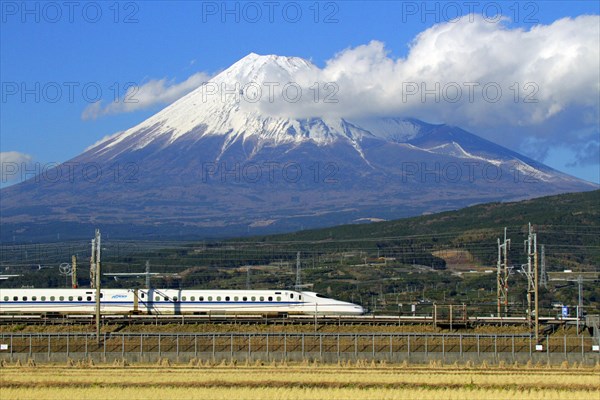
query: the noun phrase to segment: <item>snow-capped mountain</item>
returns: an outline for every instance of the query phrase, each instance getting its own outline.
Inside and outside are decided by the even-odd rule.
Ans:
[[[518,199],[571,191],[594,190],[596,186],[569,176],[456,127],[430,124],[411,118],[367,118],[321,117],[285,114],[277,103],[283,101],[298,104],[298,110],[311,110],[329,94],[323,89],[316,97],[314,87],[325,89],[326,83],[308,81],[316,66],[300,58],[250,54],[193,91],[141,123],[94,146],[50,173],[2,190],[2,242],[24,236],[42,238],[48,230],[64,231],[60,237],[85,236],[95,226],[101,226],[116,236],[217,236],[290,230],[375,219],[389,219],[461,207],[479,202]],[[281,89],[305,90],[304,100],[294,97]]]
[[[322,144],[331,143],[341,131],[340,121],[330,121],[331,127],[336,126],[335,130],[329,130],[330,126],[291,119],[267,116],[257,110],[254,98],[262,99],[269,96],[268,90],[271,86],[273,101],[283,101],[280,91],[283,85],[300,80],[304,73],[309,73],[315,67],[307,61],[297,57],[261,56],[252,53],[231,66],[206,83],[145,121],[104,143],[95,150],[97,154],[109,153],[114,157],[119,151],[136,150],[155,144],[168,145],[178,140],[197,140],[209,136],[227,136],[226,143],[253,138],[275,144],[300,142],[310,140]],[[243,93],[244,87],[251,93]]]

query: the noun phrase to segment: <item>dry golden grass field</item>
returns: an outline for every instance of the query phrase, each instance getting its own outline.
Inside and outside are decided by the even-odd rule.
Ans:
[[[424,400],[455,399],[459,400],[478,399],[514,399],[523,400],[544,399],[591,400],[600,399],[600,369],[575,365],[558,367],[506,366],[497,367],[479,366],[420,366],[373,364],[362,362],[337,365],[321,365],[306,363],[293,365],[281,364],[235,366],[224,363],[216,365],[193,361],[187,366],[171,366],[167,359],[157,365],[124,366],[120,365],[94,366],[88,363],[79,362],[66,366],[5,365],[0,371],[0,400],[33,399],[37,400],[56,399],[108,399],[112,400],[159,399],[221,399],[228,400],[265,399],[352,399],[411,399]]]

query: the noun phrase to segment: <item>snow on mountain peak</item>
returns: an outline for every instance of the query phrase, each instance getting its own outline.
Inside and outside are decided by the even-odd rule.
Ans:
[[[112,140],[103,143],[103,149],[99,148],[95,151],[105,151],[135,134],[135,139],[123,151],[130,149],[139,149],[158,141],[164,146],[182,138],[196,140],[207,135],[225,135],[230,136],[226,142],[230,143],[238,139],[245,140],[253,136],[259,143],[266,142],[275,144],[300,142],[311,140],[318,144],[323,145],[342,138],[346,140],[355,140],[352,129],[348,130],[341,119],[329,119],[327,123],[311,123],[315,118],[296,119],[285,115],[277,115],[277,102],[286,102],[284,110],[304,95],[304,101],[312,95],[309,90],[316,84],[312,81],[318,68],[303,58],[250,53],[196,89],[138,125],[124,132]],[[265,112],[264,105],[276,112],[272,113]]]
[[[241,59],[224,71],[216,76],[213,80],[217,82],[238,83],[242,86],[250,82],[261,84],[265,82],[293,82],[296,78],[297,73],[304,70],[308,72],[317,68],[308,61],[298,57],[291,57],[272,55],[259,55],[255,53],[251,53]]]
[[[307,142],[322,146],[341,141],[350,145],[369,166],[370,164],[365,155],[362,140],[366,137],[402,144],[418,151],[460,158],[465,158],[500,165],[504,160],[470,151],[452,138],[465,135],[452,129],[430,144],[428,139],[421,143],[420,138],[429,137],[430,131],[442,125],[432,125],[413,119],[374,117],[347,120],[339,117],[324,117],[316,115],[306,118],[297,118],[265,112],[260,103],[275,103],[281,100],[282,90],[287,87],[293,88],[283,94],[289,96],[283,100],[293,103],[293,89],[307,90],[314,84],[316,66],[303,58],[250,53],[191,92],[133,128],[105,140],[88,151],[100,156],[106,153],[110,159],[127,152],[153,145],[164,148],[177,141],[196,142],[207,136],[223,136],[219,158],[236,143],[252,140],[251,157],[266,146],[276,146],[284,144],[295,146]],[[290,104],[286,104],[285,110],[289,110]]]

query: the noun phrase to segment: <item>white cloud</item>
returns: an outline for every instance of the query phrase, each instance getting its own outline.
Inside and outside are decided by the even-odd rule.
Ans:
[[[415,36],[406,58],[392,58],[382,42],[377,41],[341,51],[328,60],[323,68],[297,68],[291,79],[304,89],[301,101],[294,102],[262,96],[259,101],[242,103],[242,107],[267,114],[291,117],[343,117],[348,118],[379,115],[419,118],[429,122],[457,125],[505,146],[543,157],[552,146],[571,146],[575,149],[587,148],[588,144],[598,140],[600,115],[600,15],[560,19],[548,25],[537,25],[528,29],[511,27],[508,21],[490,22],[478,15],[435,25]],[[138,103],[115,102],[107,105],[93,104],[84,111],[83,118],[94,118],[102,115],[133,111],[157,104],[171,102],[186,94],[210,78],[205,73],[197,73],[178,85],[165,79],[149,81],[132,95]],[[267,82],[278,82],[283,86],[289,82],[288,77],[276,69],[266,69],[257,79]],[[318,82],[319,94],[315,102],[314,82]],[[587,152],[574,150],[585,159]],[[324,101],[327,95],[334,102]]]
[[[575,149],[576,153],[574,158],[575,160],[570,162],[565,165],[569,167],[579,166],[583,167],[588,166],[592,166],[600,164],[600,140],[589,142]]]
[[[6,152],[0,152],[0,163],[14,163],[31,162],[33,158],[32,156],[28,154],[15,151],[10,151]]]
[[[258,107],[260,112],[299,117],[321,116],[346,117],[377,115],[415,117],[431,122],[457,125],[514,149],[519,149],[525,138],[533,139],[543,147],[539,152],[545,154],[549,146],[573,144],[580,147],[598,138],[600,103],[600,17],[596,15],[560,19],[548,25],[537,25],[530,29],[510,28],[507,22],[491,23],[479,16],[433,26],[415,37],[406,58],[395,59],[389,56],[384,44],[378,41],[342,51],[326,62],[325,67],[299,72],[294,80],[307,89],[316,82],[336,82],[338,103],[323,103],[324,90],[316,103],[310,95],[295,103],[280,101],[270,102],[266,97],[247,107]]]
[[[516,126],[533,126],[545,123],[575,107],[591,122],[598,123],[600,51],[600,19],[597,15],[561,19],[549,25],[538,25],[529,30],[508,28],[506,24],[488,22],[481,17],[461,18],[458,22],[438,24],[422,32],[415,38],[405,59],[393,59],[387,53],[383,43],[376,41],[340,52],[327,62],[323,69],[316,69],[308,76],[298,75],[297,80],[308,85],[315,82],[335,82],[339,88],[337,104],[315,103],[309,95],[302,104],[273,104],[265,100],[259,103],[262,111],[278,113],[282,111],[302,116],[406,115],[451,123],[481,127],[496,127],[507,123]]]
[[[210,79],[210,76],[202,72],[197,72],[182,82],[176,83],[165,78],[161,79],[153,79],[140,86],[133,86],[128,89],[125,95],[121,98],[104,106],[101,101],[92,104],[85,108],[81,116],[83,120],[95,119],[101,116],[106,115],[117,114],[138,111],[159,104],[168,104],[180,98]]]
[[[29,171],[32,170],[31,165],[33,161],[33,157],[31,155],[15,151],[10,151],[8,152],[0,152],[0,186],[9,185],[23,180],[23,176]]]
[[[91,145],[85,148],[84,151],[87,151],[95,147],[100,144],[109,140],[123,133],[123,131],[119,131],[113,134],[107,135],[103,137]]]
[[[6,152],[0,152],[0,162],[27,162],[31,160],[32,156],[28,154],[15,151],[10,151]]]

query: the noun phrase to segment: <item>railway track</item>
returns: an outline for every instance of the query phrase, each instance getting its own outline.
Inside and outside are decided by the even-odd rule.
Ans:
[[[395,316],[387,315],[339,316],[322,316],[296,315],[284,316],[240,315],[102,315],[103,324],[125,324],[129,325],[142,324],[230,324],[305,325],[312,324],[331,325],[402,325],[419,324],[461,328],[485,325],[528,325],[526,317],[482,317],[474,316],[459,320],[435,319],[431,316]],[[35,325],[64,325],[95,324],[94,315],[25,315],[0,315],[0,325],[12,325],[16,324]],[[576,324],[577,318],[540,317],[540,324],[551,325]]]

